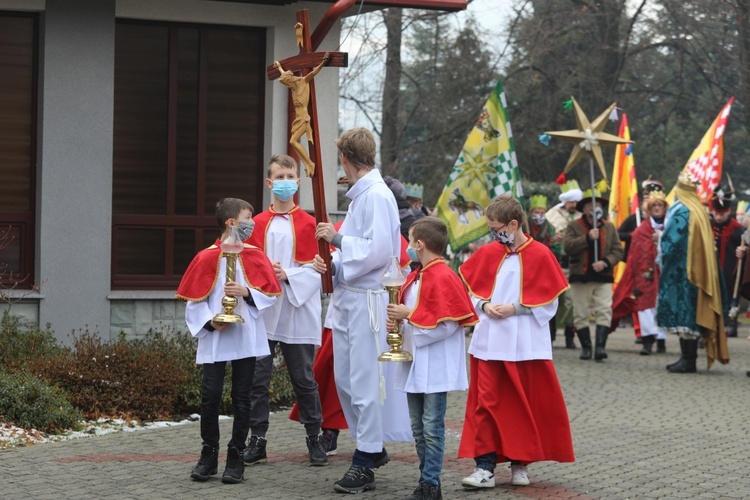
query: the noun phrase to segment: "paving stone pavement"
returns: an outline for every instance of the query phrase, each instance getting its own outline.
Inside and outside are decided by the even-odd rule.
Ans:
[[[666,355],[639,356],[631,330],[618,330],[608,342],[609,359],[602,363],[578,360],[578,351],[564,349],[559,336],[554,350],[555,362],[568,407],[577,459],[573,464],[541,463],[529,466],[531,487],[510,487],[510,471],[504,466],[497,467],[497,488],[473,492],[461,489],[460,479],[472,471],[474,461],[456,458],[464,411],[466,393],[452,393],[449,398],[443,496],[448,499],[521,498],[750,498],[750,379],[744,373],[750,369],[750,344],[747,327],[741,328],[739,338],[729,338],[731,364],[715,366],[707,373],[704,357],[699,357],[699,374],[669,374],[664,366],[678,358],[678,338],[668,338]],[[0,495],[5,499],[115,498],[120,499],[202,499],[210,497],[266,499],[307,499],[342,498],[333,491],[333,483],[347,470],[354,443],[342,433],[339,439],[339,452],[327,467],[308,467],[303,428],[284,411],[272,414],[268,440],[269,462],[246,468],[244,484],[222,485],[223,454],[218,476],[203,484],[188,479],[200,449],[199,424],[115,434],[0,451]],[[388,444],[391,462],[376,472],[376,490],[360,494],[361,498],[401,499],[415,489],[418,473],[415,452],[411,443]],[[232,421],[221,422],[222,442],[227,443]]]

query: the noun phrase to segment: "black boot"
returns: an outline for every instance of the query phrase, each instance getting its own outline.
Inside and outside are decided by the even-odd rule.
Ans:
[[[698,341],[697,337],[692,339],[681,339],[682,359],[675,365],[668,368],[668,371],[672,373],[696,373],[696,364],[698,345]]]
[[[738,320],[736,316],[734,318],[730,317],[725,328],[728,337],[738,337],[738,332],[737,330]]]
[[[656,340],[657,348],[656,353],[659,354],[666,353],[666,348],[665,339],[658,339]]]
[[[640,351],[640,355],[650,355],[652,352],[652,348],[655,341],[655,335],[649,335],[645,336],[642,336],[643,341],[642,346],[642,350]]]
[[[193,469],[190,477],[197,481],[207,481],[211,475],[217,474],[218,464],[218,448],[213,448],[207,445],[203,445],[200,458],[197,465]]]
[[[608,356],[605,350],[607,337],[609,333],[610,327],[602,325],[596,325],[595,350],[594,357],[595,361],[601,361],[608,358]]]
[[[309,453],[309,461],[311,466],[323,466],[328,465],[328,458],[326,453],[322,446],[320,439],[318,435],[307,435],[306,442]]]
[[[226,466],[222,478],[222,483],[229,484],[237,484],[242,482],[244,478],[244,464],[241,452],[233,446],[228,449]]]
[[[685,341],[684,339],[680,338],[679,337],[680,351],[680,358],[675,362],[671,363],[666,366],[667,370],[669,370],[673,367],[678,365],[679,364],[683,361],[683,355],[684,349],[683,345]]]
[[[565,348],[570,349],[576,349],[576,344],[575,346],[574,338],[576,334],[576,330],[574,326],[565,327],[564,336],[565,334]]]
[[[243,453],[243,459],[245,464],[248,465],[263,463],[267,461],[267,457],[266,446],[267,442],[265,437],[260,437],[256,435],[252,435]]]
[[[579,358],[582,360],[590,360],[592,356],[592,348],[590,332],[589,327],[585,327],[577,330],[576,333],[579,339],[581,346],[582,351]]]

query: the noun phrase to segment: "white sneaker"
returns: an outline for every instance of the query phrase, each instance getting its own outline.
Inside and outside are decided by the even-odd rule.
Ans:
[[[511,465],[511,474],[512,472],[511,484],[517,486],[523,486],[531,484],[528,478],[527,467],[519,465]]]
[[[485,488],[495,488],[495,483],[494,474],[487,470],[479,468],[475,468],[473,473],[470,476],[463,478],[461,483],[464,488],[472,489]]]

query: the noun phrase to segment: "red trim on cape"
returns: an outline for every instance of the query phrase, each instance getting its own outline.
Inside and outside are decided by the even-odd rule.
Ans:
[[[200,301],[208,297],[215,287],[219,272],[221,254],[220,241],[218,238],[213,245],[197,254],[183,275],[175,297],[185,301]],[[238,271],[242,272],[248,286],[268,295],[276,296],[281,294],[281,287],[270,262],[261,249],[245,243],[243,251],[239,255],[238,264]],[[251,274],[247,275],[249,269]]]
[[[419,279],[416,305],[407,318],[412,325],[424,329],[435,329],[439,323],[447,321],[456,321],[461,326],[471,326],[476,324],[479,320],[463,282],[445,262],[439,257],[426,264],[423,268],[412,271],[407,278],[399,293],[399,302],[403,304],[403,296],[407,288],[413,284]]]
[[[510,252],[507,246],[494,242],[483,246],[458,269],[463,280],[472,294],[484,300],[491,300],[496,282],[497,274],[506,256],[510,253],[518,254],[522,278],[520,290],[520,304],[527,307],[537,307],[550,303],[570,287],[556,258],[548,247],[526,235],[528,239],[515,250]]]
[[[296,205],[287,213],[278,213],[274,209],[272,204],[268,210],[256,215],[253,219],[256,225],[253,233],[246,242],[265,251],[265,243],[266,233],[271,221],[274,216],[288,216],[292,226],[294,237],[293,259],[299,264],[304,264],[312,262],[317,252],[317,241],[315,238],[316,222],[314,217],[313,217]]]
[[[744,226],[732,217],[727,223],[721,226],[717,225],[713,225],[713,235],[718,244],[718,248],[717,249],[720,267],[723,268],[725,264],[727,245],[731,240],[734,233],[737,229],[744,229]],[[729,288],[733,284],[727,284],[727,288]]]

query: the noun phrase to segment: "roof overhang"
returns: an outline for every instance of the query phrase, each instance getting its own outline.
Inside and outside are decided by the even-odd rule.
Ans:
[[[468,0],[364,0],[364,5],[373,8],[381,8],[394,7],[435,10],[450,11],[466,10]],[[296,3],[295,0],[217,0],[239,3],[274,5],[286,5]],[[331,4],[336,3],[329,0],[310,0],[320,3],[327,3]],[[359,4],[359,0],[355,1]]]

